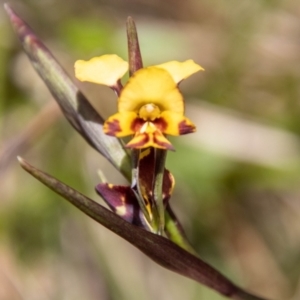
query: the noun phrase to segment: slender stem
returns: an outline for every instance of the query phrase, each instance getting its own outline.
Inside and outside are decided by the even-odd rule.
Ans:
[[[143,67],[142,59],[139,44],[137,32],[134,20],[128,16],[126,24],[127,32],[128,48],[129,70],[129,75],[131,76],[138,70]],[[141,150],[137,149],[132,149],[131,153],[132,167],[132,181],[131,186],[135,194],[140,207],[145,216],[147,220],[151,225],[153,230],[156,231],[156,222],[153,218],[153,214],[150,214],[148,210],[144,199],[143,198],[143,194],[141,190],[140,182],[139,177],[140,179],[139,168],[139,162]]]
[[[142,192],[140,184],[139,175],[139,168],[137,167],[133,169],[132,179],[133,178],[132,186],[131,187],[134,193],[135,194],[140,207],[149,224],[153,225],[153,216],[151,215],[150,214],[148,210],[145,202],[142,196],[143,193]],[[132,151],[135,152],[135,150]]]
[[[198,256],[197,252],[195,250],[191,245],[188,240],[182,227],[178,219],[172,209],[170,205],[168,204],[165,211],[165,230],[167,235],[171,241],[172,241],[179,246],[196,256]]]
[[[160,149],[156,149],[155,162],[155,170],[153,186],[153,194],[154,202],[157,208],[158,218],[158,234],[162,234],[164,232],[165,224],[165,210],[163,200],[163,181],[167,151],[165,150]]]

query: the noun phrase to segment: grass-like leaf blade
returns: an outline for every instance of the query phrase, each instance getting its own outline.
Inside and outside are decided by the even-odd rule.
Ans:
[[[144,230],[127,222],[101,205],[61,182],[49,175],[37,169],[21,158],[19,158],[20,163],[23,168],[37,179],[64,198],[83,212],[136,247],[153,260],[160,265],[170,270],[194,280],[211,288],[223,295],[238,300],[264,300],[262,298],[249,294],[238,287],[212,267],[197,257],[186,251],[169,240],[163,237]]]
[[[45,83],[66,117],[72,125],[85,139],[90,145],[103,155],[118,169],[128,178],[130,178],[131,169],[130,164],[130,160],[119,139],[105,135],[102,129],[103,119],[96,111],[52,55],[46,47],[27,24],[14,12],[8,4],[5,4],[5,8],[8,14],[12,24],[33,66]]]

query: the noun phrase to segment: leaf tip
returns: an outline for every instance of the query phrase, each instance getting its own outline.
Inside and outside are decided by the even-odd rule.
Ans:
[[[11,11],[10,5],[6,2],[5,4],[4,2],[4,6],[3,4],[4,8],[8,14],[10,14],[12,10]]]
[[[26,164],[26,162],[22,157],[18,156],[17,155],[17,159],[20,165],[24,168]]]
[[[26,36],[30,34],[30,29],[28,26],[17,14],[8,3],[4,3],[4,8],[9,18],[12,25],[20,40],[23,42]]]
[[[129,26],[133,26],[134,25],[134,21],[132,17],[130,16],[128,16],[126,22],[128,27]]]
[[[17,15],[16,15],[11,7],[8,3],[4,3],[4,8],[12,23],[15,23],[16,19],[18,19]]]
[[[127,35],[128,43],[129,63],[129,69],[130,77],[134,73],[139,69],[143,67],[142,59],[139,44],[137,31],[135,23],[132,17],[130,15],[127,19],[126,23]]]

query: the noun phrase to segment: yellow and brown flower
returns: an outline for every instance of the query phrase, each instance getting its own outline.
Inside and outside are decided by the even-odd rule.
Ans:
[[[184,79],[197,72],[203,69],[191,60],[183,62],[172,61],[159,65],[140,69],[131,77],[123,88],[119,91],[118,108],[118,112],[107,119],[104,125],[103,129],[106,134],[118,137],[123,137],[133,135],[133,137],[126,146],[130,148],[136,148],[138,149],[150,147],[172,150],[173,148],[172,144],[166,139],[165,135],[172,135],[176,136],[190,133],[195,131],[195,126],[189,119],[184,116],[184,100],[178,88],[178,84]],[[115,55],[105,55],[100,57],[94,58],[89,61],[76,61],[75,68],[76,77],[82,81],[88,81],[107,85],[113,88],[119,87],[121,77],[125,74],[128,68],[128,64],[119,57]]]

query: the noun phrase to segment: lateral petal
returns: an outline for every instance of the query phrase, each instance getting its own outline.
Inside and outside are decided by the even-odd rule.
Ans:
[[[164,111],[163,113],[162,111],[160,118],[157,119],[153,122],[158,129],[165,134],[176,136],[191,133],[196,131],[196,128],[194,124],[186,117],[181,114],[176,113],[169,111]]]
[[[204,70],[201,66],[197,64],[192,60],[191,59],[183,62],[173,61],[168,62],[158,65],[156,65],[156,67],[161,68],[169,72],[173,79],[177,84],[182,81],[182,80],[187,78],[193,74],[199,71],[203,71]]]
[[[134,112],[120,112],[122,113],[117,113],[111,116],[104,122],[103,129],[104,133],[108,135],[119,137],[123,137],[134,134],[141,127],[143,123],[140,119],[137,118],[137,114]]]
[[[106,85],[111,87],[115,85],[118,81],[127,72],[128,68],[128,63],[118,56],[113,54],[105,55],[99,57],[95,57],[89,60],[90,61],[79,60],[75,62],[75,77],[81,81],[86,81]]]

